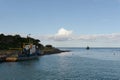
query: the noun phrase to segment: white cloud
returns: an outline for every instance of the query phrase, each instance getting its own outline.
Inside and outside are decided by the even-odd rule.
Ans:
[[[65,28],[60,28],[62,29],[59,29],[57,33],[49,38],[50,39],[52,39],[56,41],[62,41],[71,40],[72,31],[64,29]]]
[[[72,31],[67,30],[63,28],[59,29],[57,34],[55,35],[60,36],[68,36],[72,34]]]
[[[83,40],[92,41],[90,40],[97,41],[101,41],[106,42],[119,41],[120,39],[120,34],[116,33],[112,33],[114,34],[100,34],[86,35],[80,35],[76,37],[74,37],[78,40]]]
[[[71,41],[75,40],[84,41],[107,41],[105,42],[109,41],[111,42],[114,41],[120,41],[120,33],[105,34],[94,34],[84,35],[86,34],[82,35],[84,34],[78,35],[73,34],[73,31],[64,29],[65,28],[60,28],[62,29],[59,29],[57,33],[52,35],[45,35],[39,36],[40,40],[46,40],[61,41]]]
[[[45,35],[39,36],[41,35],[35,37],[41,40],[41,42],[43,42],[45,44],[53,44],[51,45],[56,46],[60,47],[60,46],[64,47],[62,46],[67,47],[65,46],[70,47],[68,46],[73,47],[77,47],[75,46],[80,47],[86,47],[88,45],[92,47],[97,47],[95,46],[102,47],[119,47],[120,45],[120,33],[104,34],[91,34],[87,35],[85,34],[77,35],[73,34],[73,32],[69,30],[64,29],[60,28],[62,29],[59,29],[57,33],[50,35]]]

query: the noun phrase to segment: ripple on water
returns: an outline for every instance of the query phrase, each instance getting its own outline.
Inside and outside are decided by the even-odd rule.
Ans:
[[[102,58],[101,56],[106,56],[105,58],[110,55],[111,55],[111,49],[109,50],[97,50],[95,49],[87,51],[80,49],[81,50],[76,49],[72,52],[70,52],[59,54],[50,55],[42,56],[37,60],[28,61],[22,62],[4,63],[1,63],[0,66],[0,80],[120,80],[120,75],[119,77],[120,71],[120,61],[118,60],[111,59],[105,60],[100,58]],[[103,55],[104,51],[106,54]],[[99,58],[94,58],[98,56]],[[114,52],[116,51],[114,50],[113,50]],[[118,55],[120,54],[118,53],[117,53]],[[94,57],[89,57],[92,56]],[[87,53],[88,52],[90,53]]]

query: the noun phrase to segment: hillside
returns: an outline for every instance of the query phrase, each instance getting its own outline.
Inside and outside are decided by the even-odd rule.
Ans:
[[[32,43],[36,45],[41,49],[45,48],[44,47],[43,45],[39,43],[40,41],[40,40],[29,37],[25,38],[26,37],[22,37],[19,35],[13,35],[15,36],[11,35],[8,35],[0,34],[0,50],[7,50],[11,48],[22,48],[24,42],[25,43]]]
[[[8,35],[0,34],[0,54],[3,54],[8,53],[8,54],[12,52],[9,50],[13,49],[17,49],[15,51],[17,50],[18,52],[17,48],[18,49],[23,47],[23,43],[32,43],[38,46],[39,50],[40,49],[42,53],[42,55],[49,54],[53,54],[58,53],[65,52],[67,51],[63,51],[56,48],[51,45],[45,45],[44,47],[44,45],[40,43],[40,40],[29,37],[24,38],[26,37],[22,37],[19,35]]]

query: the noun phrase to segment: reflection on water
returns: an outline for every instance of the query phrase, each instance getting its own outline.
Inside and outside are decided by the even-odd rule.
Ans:
[[[71,48],[72,52],[66,52],[66,53],[50,55],[42,56],[39,59],[27,61],[21,62],[0,63],[0,80],[119,80],[120,78],[119,74],[120,72],[120,53],[119,49],[94,49],[86,50],[82,48]]]

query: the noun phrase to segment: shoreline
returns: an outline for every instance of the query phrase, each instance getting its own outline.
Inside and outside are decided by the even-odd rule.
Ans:
[[[12,58],[18,58],[18,54],[22,52],[19,50],[0,50],[0,62],[7,62],[6,59],[7,58],[11,57]],[[42,53],[37,56],[40,57],[38,56],[50,55],[55,54],[59,54],[63,52],[70,52],[70,50],[62,50],[55,48],[51,50],[44,50],[40,52]],[[26,61],[27,61],[27,60],[26,59]]]

